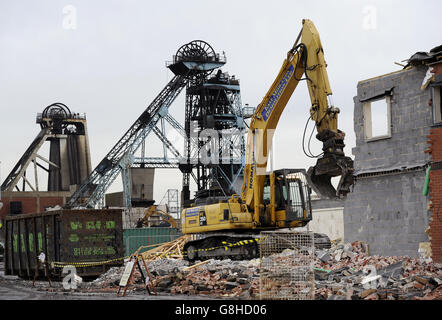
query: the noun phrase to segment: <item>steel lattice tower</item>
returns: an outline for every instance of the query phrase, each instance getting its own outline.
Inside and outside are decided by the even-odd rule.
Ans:
[[[179,48],[168,68],[177,75],[181,75],[187,77],[186,94],[185,119],[184,127],[186,134],[184,153],[184,158],[179,167],[183,174],[183,184],[182,205],[187,206],[190,202],[190,176],[194,178],[197,186],[196,201],[202,201],[206,203],[239,192],[242,181],[245,153],[244,124],[244,117],[241,101],[239,81],[234,77],[222,72],[220,68],[226,63],[225,55],[217,54],[209,44],[200,40],[195,40]]]

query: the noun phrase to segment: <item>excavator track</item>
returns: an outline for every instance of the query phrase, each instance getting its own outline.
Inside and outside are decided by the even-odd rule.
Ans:
[[[259,248],[257,239],[253,236],[231,236],[218,235],[214,236],[210,236],[203,239],[188,241],[184,247],[185,254],[184,256],[186,260],[190,261],[214,259],[250,260],[259,257]]]
[[[202,261],[210,259],[250,260],[260,257],[259,248],[260,235],[246,235],[231,236],[225,235],[214,235],[201,239],[188,241],[184,247],[184,259],[191,262],[199,260]],[[331,242],[329,238],[326,234],[315,233],[314,236],[315,249],[329,249],[331,246]],[[281,248],[281,252],[285,249],[291,249],[288,247],[286,248]]]

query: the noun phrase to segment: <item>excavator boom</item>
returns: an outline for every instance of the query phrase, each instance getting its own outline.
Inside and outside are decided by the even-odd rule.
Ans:
[[[348,193],[353,182],[353,160],[344,154],[344,133],[338,129],[337,122],[339,109],[333,106],[330,97],[332,93],[327,75],[323,49],[317,30],[311,21],[303,19],[303,28],[294,46],[289,50],[278,74],[267,93],[251,118],[247,140],[247,149],[244,173],[244,181],[241,191],[241,197],[234,195],[228,200],[217,203],[186,208],[182,212],[183,234],[200,234],[201,238],[187,242],[184,248],[188,260],[228,257],[232,259],[253,258],[258,254],[257,238],[261,230],[274,230],[285,228],[305,227],[311,220],[311,189],[322,196],[330,198],[343,197]],[[322,154],[316,156],[305,152],[308,157],[317,158],[317,164],[308,170],[288,168],[267,172],[267,160],[274,132],[284,109],[297,86],[304,79],[307,83],[311,103],[308,120],[314,120],[317,132],[316,138],[323,143]],[[331,178],[342,176],[336,190],[331,182]],[[329,239],[325,236],[323,242],[329,245]]]
[[[303,26],[300,48],[303,48],[303,60],[309,93],[312,105],[310,109],[311,119],[315,121],[317,132],[316,138],[323,143],[323,154],[319,157],[315,166],[310,168],[307,173],[309,183],[316,193],[329,198],[345,197],[350,190],[350,186],[354,183],[353,176],[353,160],[345,155],[343,150],[345,145],[344,142],[345,133],[339,130],[337,125],[338,115],[340,110],[329,103],[332,92],[330,86],[326,69],[327,66],[324,57],[324,52],[318,32],[312,21],[308,20],[303,20]],[[331,177],[341,176],[337,189],[335,189],[331,182]]]
[[[353,183],[353,161],[343,153],[345,133],[337,129],[337,120],[340,110],[329,103],[329,99],[332,94],[326,69],[323,50],[318,31],[310,20],[303,20],[303,27],[294,46],[287,54],[279,73],[251,120],[248,136],[248,146],[245,171],[245,177],[242,192],[242,197],[246,204],[258,211],[261,201],[267,163],[268,152],[271,148],[272,136],[283,111],[299,82],[304,79],[307,83],[311,102],[310,117],[315,123],[317,131],[316,138],[323,143],[323,152],[318,158],[316,165],[308,170],[308,181],[316,193],[329,198],[335,198],[344,196],[350,191],[350,187]],[[342,176],[336,190],[331,183],[331,177]],[[300,38],[301,43],[297,43]]]

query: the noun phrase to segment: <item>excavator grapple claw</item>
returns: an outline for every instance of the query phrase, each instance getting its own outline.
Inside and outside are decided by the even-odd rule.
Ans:
[[[319,195],[330,199],[343,198],[350,192],[350,188],[354,183],[354,179],[353,174],[354,170],[353,165],[353,160],[348,157],[331,155],[318,159],[317,164],[309,169],[307,172],[307,181],[314,191]],[[337,189],[331,184],[331,177],[341,176]]]

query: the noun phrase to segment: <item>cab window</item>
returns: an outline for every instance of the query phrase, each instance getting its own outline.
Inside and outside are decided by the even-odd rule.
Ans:
[[[267,204],[270,203],[270,185],[268,185],[264,187],[263,194],[263,203]]]

